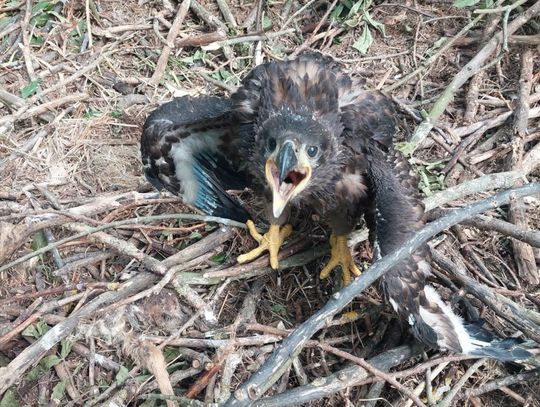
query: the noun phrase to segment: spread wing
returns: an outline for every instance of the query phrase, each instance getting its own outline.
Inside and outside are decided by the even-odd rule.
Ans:
[[[366,169],[366,176],[369,186],[368,207],[365,214],[376,258],[389,254],[400,247],[425,224],[424,207],[418,192],[418,178],[405,158],[392,147],[396,114],[391,100],[379,92],[364,91],[351,98],[352,103],[342,107],[345,132],[345,142],[356,154],[358,159]],[[403,320],[407,322],[416,338],[431,348],[438,347],[460,353],[494,357],[503,360],[525,359],[531,354],[513,340],[496,338],[483,328],[475,324],[464,323],[441,298],[434,288],[425,282],[431,271],[427,247],[423,247],[399,263],[381,278],[381,285],[387,300]]]
[[[150,182],[158,189],[164,188],[181,197],[185,203],[191,205],[209,215],[228,218],[244,222],[250,218],[244,208],[225,191],[232,189],[244,189],[247,185],[245,176],[240,168],[237,145],[239,142],[234,130],[230,101],[224,98],[203,96],[197,97],[185,96],[174,100],[161,106],[150,115],[145,123],[141,140],[141,151],[145,175]]]

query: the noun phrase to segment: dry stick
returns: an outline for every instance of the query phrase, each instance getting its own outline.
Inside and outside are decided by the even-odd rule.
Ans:
[[[378,369],[367,362],[363,359],[355,356],[331,346],[329,346],[323,343],[319,346],[324,350],[342,358],[349,360],[357,364],[375,376],[378,377],[387,382],[409,398],[416,406],[425,407],[427,406],[410,390],[401,384],[394,378],[390,375]]]
[[[508,44],[524,45],[528,45],[535,46],[540,45],[540,35],[513,35],[509,36],[507,40]],[[461,47],[468,47],[480,41],[480,37],[472,35],[466,38],[463,38],[457,41],[456,46]]]
[[[274,38],[278,38],[288,34],[292,34],[296,32],[296,30],[291,28],[292,29],[287,29],[276,32],[271,32],[263,34],[245,35],[211,43],[204,47],[203,48],[207,50],[213,50],[218,49],[221,47],[249,42],[261,41],[270,39]]]
[[[431,68],[436,60],[442,55],[464,35],[478,23],[483,17],[482,15],[477,17],[464,27],[453,37],[446,42],[439,50],[423,62],[422,65],[406,76],[400,80],[391,85],[384,88],[383,90],[389,93],[394,90],[398,88],[407,82],[414,77]],[[499,3],[503,3],[500,0]]]
[[[226,34],[220,31],[216,31],[211,33],[203,33],[198,35],[192,36],[185,38],[180,38],[175,40],[175,47],[179,48],[204,46],[214,42],[226,40],[227,38]]]
[[[449,362],[443,362],[437,366],[437,368],[432,371],[430,366],[425,371],[425,380],[424,380],[418,384],[414,391],[416,395],[420,395],[425,387],[426,396],[429,405],[435,404],[433,399],[433,395],[432,382],[447,366]],[[412,404],[410,400],[403,404],[403,407],[410,407]]]
[[[58,295],[68,291],[83,291],[83,290],[100,288],[108,290],[113,290],[119,287],[119,283],[99,282],[95,282],[91,283],[83,283],[68,285],[64,285],[39,291],[23,294],[11,296],[4,299],[0,300],[0,307],[10,303],[53,295]]]
[[[25,349],[6,366],[0,368],[0,396],[10,387],[21,380],[22,375],[31,367],[38,363],[41,358],[54,346],[63,339],[67,337],[79,324],[84,317],[91,316],[102,307],[126,297],[135,293],[147,286],[154,280],[155,276],[144,273],[136,276],[127,282],[123,284],[120,290],[113,292],[107,292],[102,294],[75,312],[52,328],[36,342]]]
[[[224,225],[228,225],[241,228],[246,228],[245,224],[227,219],[208,216],[187,214],[168,214],[164,215],[159,215],[136,218],[113,222],[95,227],[92,228],[85,225],[80,225],[85,227],[85,230],[72,236],[58,240],[54,243],[43,247],[0,267],[0,273],[14,266],[24,262],[32,258],[45,253],[55,247],[58,247],[64,244],[101,231],[112,228],[125,225],[137,224],[170,219],[182,219],[221,223]]]
[[[369,377],[369,372],[362,367],[354,365],[343,369],[327,377],[318,378],[305,386],[301,386],[271,397],[262,399],[258,401],[254,401],[250,406],[257,407],[279,407],[303,405],[308,402],[318,400],[359,384]],[[412,349],[406,346],[402,346],[382,353],[366,361],[371,365],[381,370],[387,370],[411,358],[420,352],[419,348]]]
[[[13,384],[19,381],[21,376],[30,367],[34,365],[57,343],[69,335],[78,325],[82,318],[93,316],[98,310],[131,296],[153,284],[156,276],[148,273],[141,273],[123,284],[118,291],[104,293],[56,325],[41,338],[22,352],[6,367],[0,368],[0,396]],[[208,247],[208,242],[205,238],[191,245],[177,254],[160,263],[165,267],[170,267],[175,264],[189,261],[205,253]],[[218,244],[222,238],[227,240],[231,236],[228,231],[223,232],[223,227],[221,233],[216,236]]]
[[[332,4],[328,6],[325,13],[313,31],[308,39],[290,55],[291,59],[297,56],[304,50],[311,46],[314,41],[316,35],[320,29],[326,22],[331,12],[337,4],[338,0],[334,0]]]
[[[540,315],[534,311],[521,307],[510,299],[491,290],[480,284],[466,274],[464,270],[437,251],[432,249],[431,256],[437,265],[450,273],[468,291],[484,303],[498,315],[518,328],[528,337],[540,343]]]
[[[487,119],[479,121],[467,126],[457,127],[459,128],[452,129],[452,134],[456,137],[463,137],[470,134],[475,132],[480,131],[484,133],[488,130],[492,128],[497,127],[503,124],[511,117],[514,112],[512,111],[506,111],[492,118]],[[536,118],[540,116],[540,107],[537,107],[530,110],[528,115],[528,119]]]
[[[164,74],[168,62],[169,56],[174,46],[174,41],[178,35],[179,32],[191,4],[191,0],[184,0],[178,8],[178,11],[167,36],[167,44],[163,48],[160,56],[156,65],[156,69],[149,82],[155,86],[159,84]]]
[[[19,120],[24,120],[32,117],[41,115],[52,109],[66,104],[79,102],[88,99],[89,95],[85,93],[75,93],[77,94],[68,95],[42,104],[29,109],[18,117]]]
[[[499,389],[504,386],[507,386],[515,384],[526,381],[530,381],[536,379],[540,377],[540,368],[533,369],[534,370],[513,375],[502,378],[497,379],[487,383],[475,389],[470,389],[464,392],[460,399],[466,399],[470,397],[475,397]]]
[[[499,219],[484,217],[486,216],[478,216],[478,217],[468,220],[462,223],[478,228],[482,230],[491,231],[496,231],[504,235],[510,236],[514,238],[522,241],[534,247],[540,248],[540,231],[518,227],[511,223]]]
[[[235,18],[228,5],[226,1],[227,0],[216,0],[219,9],[225,19],[230,26],[234,28],[237,28],[237,24]]]
[[[522,165],[524,149],[524,139],[527,134],[527,128],[529,112],[529,100],[533,79],[533,69],[534,63],[532,50],[528,48],[522,52],[518,105],[515,112],[514,132],[514,136],[512,140],[512,151],[510,163],[511,170],[522,170]],[[540,283],[540,278],[536,264],[534,252],[531,246],[518,240],[512,239],[512,244],[515,261],[518,269],[518,273],[520,277],[530,284],[535,285]],[[509,206],[509,220],[517,226],[527,228],[528,224],[526,209],[523,199],[519,199],[511,202]],[[522,180],[517,180],[515,185],[523,185]]]
[[[227,26],[220,20],[207,10],[205,9],[203,5],[196,0],[192,0],[191,4],[191,8],[193,12],[211,28],[225,33],[229,32]],[[230,62],[235,63],[234,53],[231,47],[227,45],[223,45],[223,52],[226,58]]]
[[[483,358],[475,362],[463,375],[458,381],[455,385],[448,393],[437,405],[437,407],[445,407],[449,406],[453,399],[469,378],[471,376],[477,371],[480,366],[484,364],[487,359]]]
[[[466,96],[465,95],[466,109],[464,115],[464,121],[469,123],[472,122],[476,115],[479,104],[478,97],[480,84],[483,82],[484,72],[483,70],[472,77],[469,86]],[[490,16],[480,38],[481,43],[487,41],[488,37],[492,35],[496,28],[499,20],[497,16]]]
[[[500,188],[508,188],[512,187],[517,179],[523,178],[526,174],[516,171],[511,171],[507,172],[503,172],[485,175],[463,183],[434,194],[424,199],[425,210],[428,212],[433,209],[440,207],[448,203],[465,197],[472,194]]]
[[[119,252],[137,260],[147,268],[157,274],[164,276],[162,281],[165,285],[172,276],[176,273],[176,271],[199,263],[200,259],[199,257],[189,262],[184,261],[182,265],[168,268],[165,264],[147,255],[138,249],[131,243],[113,237],[102,232],[98,232],[88,237],[92,240],[106,245]],[[205,309],[203,314],[208,322],[215,323],[216,319],[213,312],[195,290],[183,283],[178,283],[177,290],[190,305],[198,310]],[[221,230],[203,239],[206,252],[200,256],[204,259],[210,256],[213,252],[208,250],[207,242],[213,245],[209,247],[215,247],[216,240],[227,239],[231,236],[232,232],[227,230],[223,231]],[[110,312],[110,308],[114,308],[150,295],[158,293],[155,286],[138,293],[132,298],[130,297],[107,308],[100,310],[100,313],[105,312]],[[84,230],[87,226],[75,224],[66,225],[69,229],[77,231]],[[159,282],[156,287],[160,287]]]
[[[104,37],[113,39],[117,38],[116,34],[122,33],[128,31],[143,31],[152,29],[152,24],[129,24],[127,25],[123,25],[112,27],[106,28],[108,29],[103,29],[98,26],[93,27],[93,34],[98,37]]]
[[[293,333],[284,340],[281,347],[276,350],[257,372],[234,393],[234,398],[229,399],[225,406],[247,406],[254,399],[260,398],[279,378],[289,367],[292,359],[300,353],[307,340],[325,325],[327,319],[334,316],[383,274],[389,270],[399,261],[409,256],[423,244],[436,234],[453,225],[478,214],[505,204],[509,202],[510,198],[519,197],[540,193],[540,181],[526,186],[505,191],[496,194],[492,197],[453,211],[448,215],[431,223],[416,233],[399,249],[377,261],[365,272],[348,286],[332,296],[325,306],[297,328]]]
[[[90,0],[86,0],[85,3],[85,13],[86,25],[87,33],[86,33],[88,40],[88,48],[92,53],[93,43],[91,21]]]
[[[86,65],[64,80],[55,85],[51,86],[27,100],[25,104],[18,109],[17,112],[12,115],[6,117],[0,118],[0,126],[8,126],[18,119],[34,104],[45,96],[60,89],[96,68],[102,61],[104,59],[111,55],[115,51],[105,51],[96,57],[94,61]],[[113,48],[116,44],[116,42],[109,45]],[[103,47],[108,49],[109,47]]]
[[[489,57],[503,40],[503,32],[499,31],[460,71],[452,80],[441,95],[436,101],[427,117],[417,128],[410,139],[406,144],[403,151],[407,154],[412,154],[420,144],[428,135],[450,102],[452,101],[455,94],[468,79],[485,68],[483,65]],[[507,34],[510,35],[532,18],[540,14],[540,0],[513,20],[507,27]]]
[[[32,62],[32,58],[30,52],[30,43],[27,30],[29,27],[30,20],[32,13],[32,0],[26,0],[25,15],[23,20],[21,24],[22,44],[19,44],[23,55],[26,68],[29,77],[31,81],[35,81],[36,77]]]

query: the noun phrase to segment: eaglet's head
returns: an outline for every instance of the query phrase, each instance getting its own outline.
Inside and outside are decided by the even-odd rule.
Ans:
[[[273,200],[273,215],[278,219],[289,202],[299,201],[305,196],[325,186],[320,183],[329,183],[333,178],[330,173],[336,172],[340,153],[337,139],[339,135],[321,120],[317,120],[312,116],[285,111],[272,116],[266,120],[260,128],[257,137],[258,141],[259,153],[264,157],[266,182],[272,192]]]

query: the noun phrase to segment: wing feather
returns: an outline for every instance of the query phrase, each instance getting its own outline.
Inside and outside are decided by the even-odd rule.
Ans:
[[[141,141],[141,151],[145,175],[150,182],[158,189],[164,188],[177,195],[181,196],[184,202],[210,215],[229,218],[244,222],[249,219],[249,215],[236,200],[226,193],[226,189],[244,189],[247,185],[245,175],[237,164],[238,147],[239,141],[234,129],[231,101],[224,98],[201,96],[177,98],[155,110],[146,120]]]

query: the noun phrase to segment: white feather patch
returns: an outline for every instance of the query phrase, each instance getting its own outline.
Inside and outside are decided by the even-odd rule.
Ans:
[[[394,299],[390,298],[389,297],[389,301],[392,306],[392,308],[393,308],[395,312],[397,312],[399,307],[398,306],[397,302]]]
[[[211,153],[217,151],[219,138],[222,132],[216,131],[207,131],[204,135],[200,134],[183,139],[173,145],[171,149],[170,154],[173,159],[175,164],[176,176],[180,183],[182,198],[186,204],[193,204],[197,198],[198,186],[197,180],[193,172],[193,155],[203,151]]]
[[[450,321],[462,350],[462,353],[468,354],[480,347],[488,345],[487,343],[473,340],[466,330],[460,317],[454,313],[449,306],[444,303],[439,295],[432,286],[426,285],[424,291],[426,295],[426,299],[430,302],[437,304],[444,314]],[[436,331],[441,332],[437,329],[440,325],[439,316],[430,312],[424,308],[420,307],[420,315],[423,320]],[[444,337],[438,340],[438,345],[445,349],[449,348]]]

